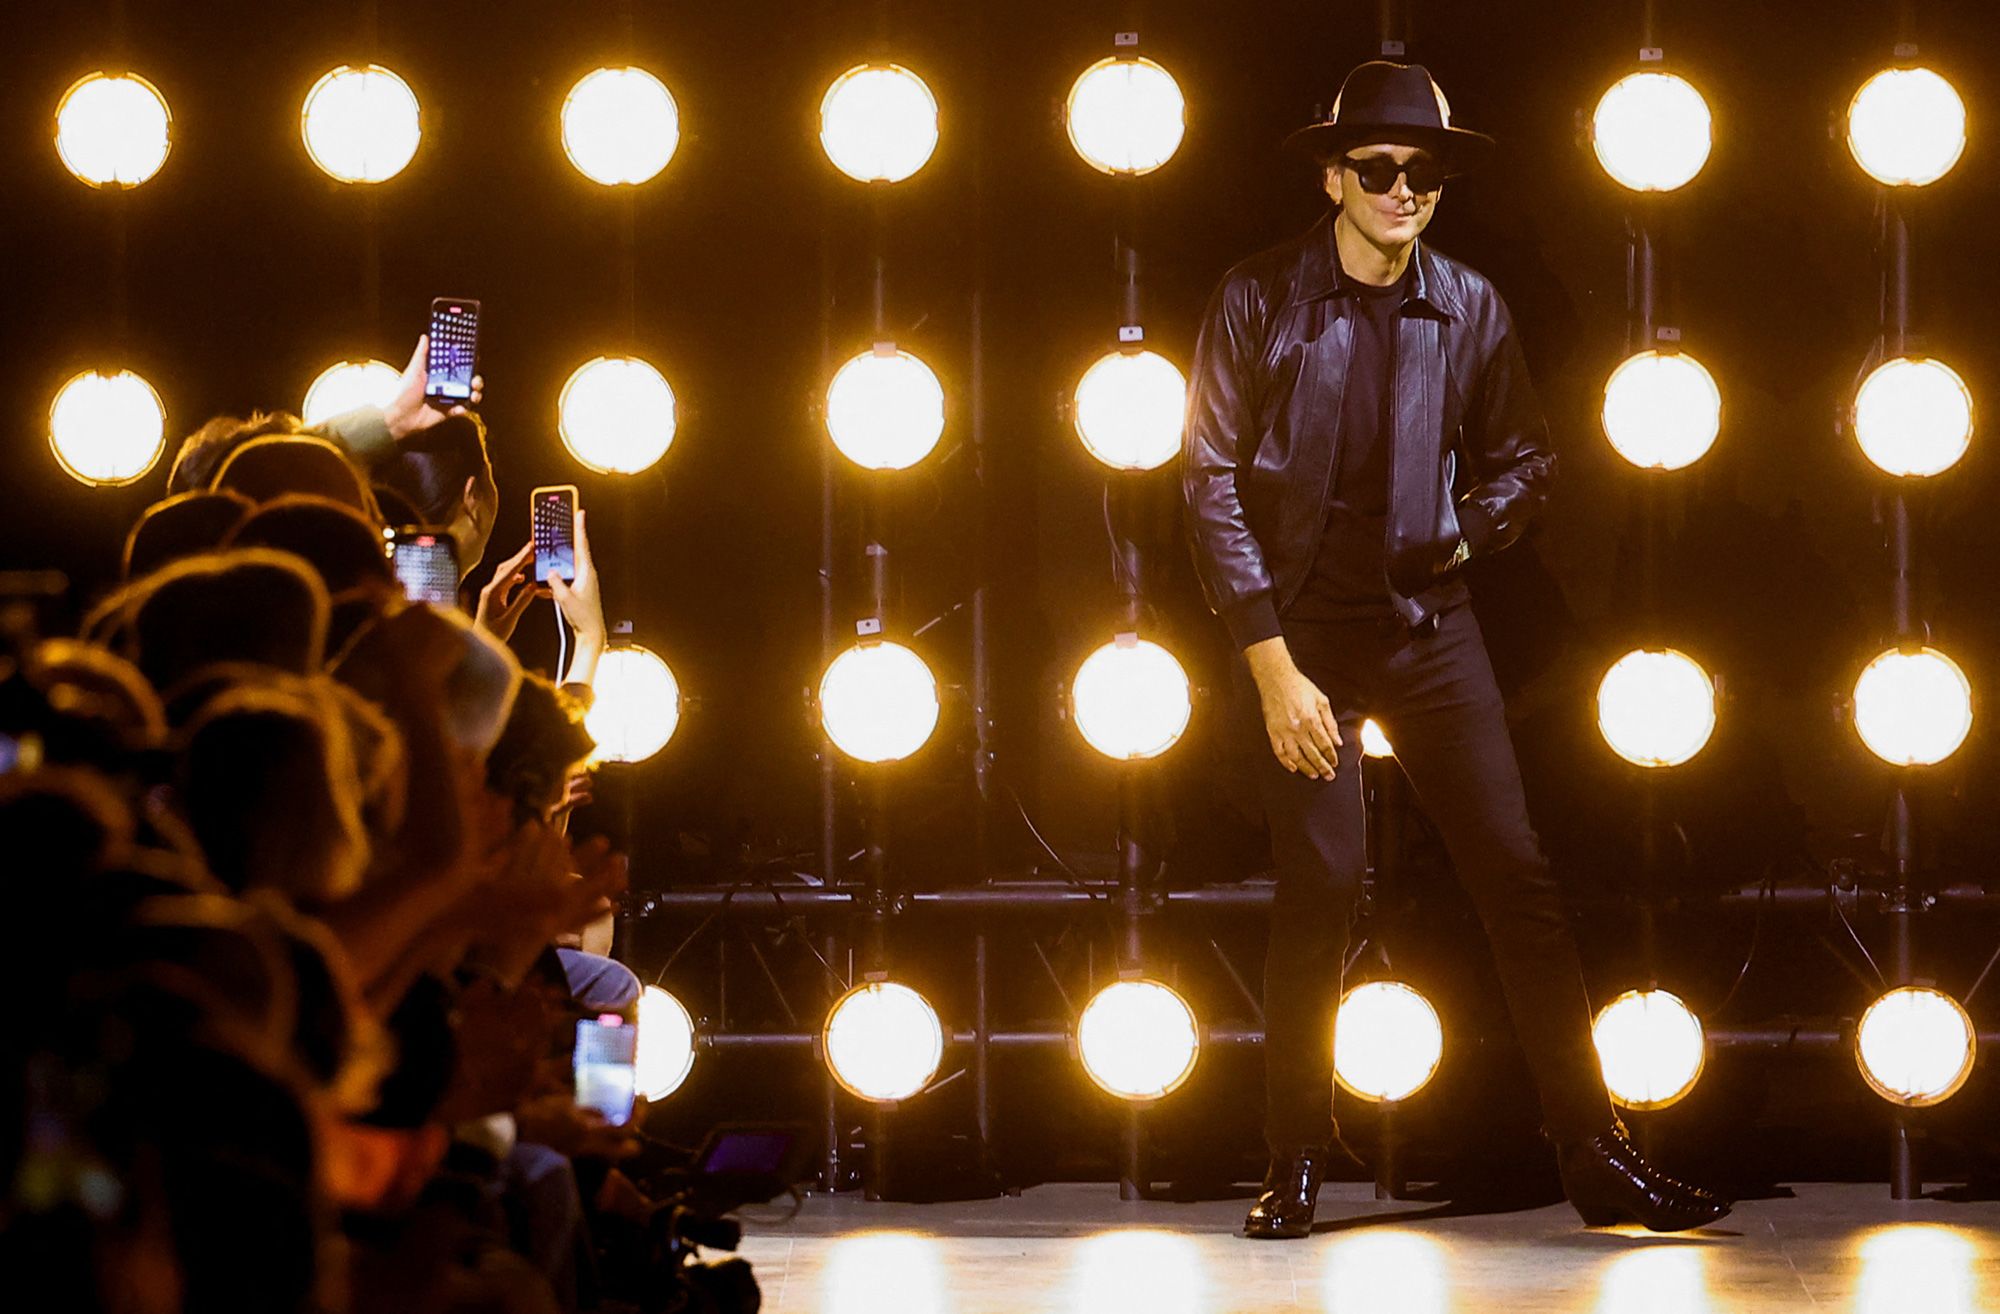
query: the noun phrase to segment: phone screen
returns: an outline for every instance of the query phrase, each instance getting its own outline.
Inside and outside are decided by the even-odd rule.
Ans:
[[[471,398],[473,377],[476,372],[479,303],[474,300],[439,298],[432,302],[428,347],[426,397],[445,402],[464,402]]]
[[[532,492],[531,516],[532,534],[535,553],[534,577],[537,582],[545,582],[553,576],[572,583],[575,578],[575,524],[577,490],[573,485],[539,487]]]
[[[390,551],[393,570],[408,599],[443,607],[457,606],[460,572],[455,543],[450,536],[413,529],[397,531],[391,542]]]
[[[583,1018],[577,1022],[574,1055],[575,1098],[578,1106],[597,1110],[613,1125],[623,1125],[631,1119],[636,1093],[637,1028],[616,1014],[605,1014],[596,1019]]]

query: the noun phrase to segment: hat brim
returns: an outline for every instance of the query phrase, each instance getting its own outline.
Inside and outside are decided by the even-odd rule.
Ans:
[[[1325,161],[1359,145],[1377,143],[1402,144],[1429,150],[1441,158],[1452,175],[1466,173],[1484,163],[1496,144],[1492,137],[1472,130],[1357,123],[1351,124],[1317,123],[1296,130],[1285,139],[1285,146],[1318,161]]]

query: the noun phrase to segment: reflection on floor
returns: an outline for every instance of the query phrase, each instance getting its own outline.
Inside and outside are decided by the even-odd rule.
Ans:
[[[1566,1206],[1497,1214],[1439,1217],[1427,1206],[1374,1201],[1366,1184],[1338,1184],[1322,1193],[1319,1232],[1303,1242],[1252,1242],[1233,1235],[1248,1201],[1122,1204],[1110,1185],[1036,1187],[1018,1198],[936,1205],[870,1204],[857,1198],[814,1198],[787,1224],[747,1217],[743,1250],[762,1284],[765,1310],[809,1314],[1087,1314],[1220,1314],[1225,1311],[1310,1310],[1341,1314],[1738,1314],[1801,1310],[1863,1314],[1977,1314],[2000,1309],[2000,1202],[1894,1204],[1882,1185],[1803,1185],[1795,1198],[1747,1202],[1715,1228],[1669,1238],[1627,1229],[1584,1231]]]

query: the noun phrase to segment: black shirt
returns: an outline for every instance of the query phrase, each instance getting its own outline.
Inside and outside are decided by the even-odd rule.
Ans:
[[[1361,283],[1343,270],[1338,277],[1342,296],[1351,298],[1352,342],[1340,416],[1339,447],[1331,497],[1321,542],[1306,580],[1284,619],[1289,622],[1315,623],[1388,617],[1393,614],[1385,573],[1385,547],[1392,448],[1392,395],[1400,311],[1414,274],[1412,258],[1399,280],[1385,287]]]

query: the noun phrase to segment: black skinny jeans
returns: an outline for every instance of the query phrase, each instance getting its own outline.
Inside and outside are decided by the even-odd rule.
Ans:
[[[1577,948],[1560,895],[1526,812],[1519,770],[1480,629],[1468,605],[1442,612],[1435,628],[1412,633],[1399,620],[1290,626],[1285,639],[1295,661],[1331,702],[1344,741],[1332,782],[1287,772],[1272,753],[1246,663],[1235,662],[1239,725],[1256,730],[1257,783],[1270,829],[1277,884],[1265,979],[1267,1094],[1266,1141],[1274,1157],[1329,1145],[1332,1137],[1332,1036],[1352,915],[1365,869],[1364,810],[1360,768],[1360,723],[1366,715],[1381,721],[1418,800],[1440,832],[1450,858],[1486,929],[1512,1019],[1536,1083],[1548,1134],[1559,1142],[1589,1139],[1612,1125],[1613,1115],[1590,1036],[1590,1017]]]

